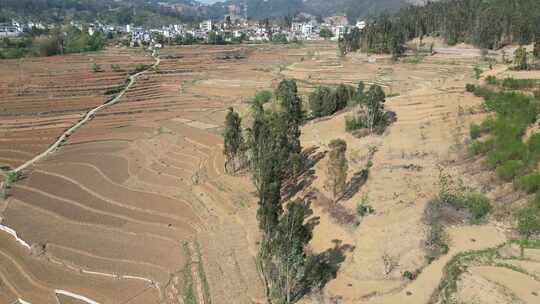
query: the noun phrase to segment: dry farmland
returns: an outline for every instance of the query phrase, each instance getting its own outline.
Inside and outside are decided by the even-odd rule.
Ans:
[[[340,137],[348,141],[349,178],[362,171],[369,157],[373,164],[368,179],[335,210],[324,187],[326,158],[314,163],[312,180],[298,195],[312,195],[314,213],[319,219],[311,246],[314,251],[335,253],[338,274],[321,292],[302,299],[307,303],[427,303],[442,277],[444,267],[454,255],[464,251],[492,247],[506,241],[505,230],[492,222],[472,227],[450,227],[450,253],[428,265],[424,258],[425,225],[422,220],[423,210],[436,191],[437,165],[446,163],[448,170],[465,171],[459,161],[465,150],[469,123],[485,116],[478,110],[481,100],[463,91],[466,83],[474,81],[472,69],[479,59],[476,50],[442,52],[416,63],[392,63],[389,58],[356,54],[340,59],[333,43],[321,43],[287,47],[266,45],[169,47],[161,50],[159,67],[140,75],[115,105],[105,108],[68,138],[61,148],[24,171],[24,178],[12,185],[9,198],[0,203],[1,224],[15,230],[20,241],[0,230],[0,303],[12,303],[20,298],[31,303],[79,303],[74,294],[102,304],[141,303],[229,304],[265,303],[265,290],[255,263],[258,236],[255,190],[247,175],[231,176],[224,174],[222,127],[227,107],[234,106],[249,121],[248,101],[257,91],[274,88],[283,77],[296,78],[303,98],[317,85],[364,82],[381,84],[391,96],[386,106],[397,114],[398,120],[383,135],[358,138],[344,132],[345,113],[304,125],[301,144],[322,154],[331,140]],[[14,168],[47,148],[67,128],[80,119],[85,112],[113,97],[104,93],[124,83],[128,70],[155,62],[150,55],[132,50],[111,49],[93,54],[0,61],[1,70],[14,72],[0,74],[0,164]],[[479,268],[463,279],[490,289],[496,285],[514,291],[499,269]],[[356,226],[338,216],[353,213],[360,198],[367,197],[376,212]],[[413,283],[402,279],[403,271],[422,269],[422,274]],[[459,292],[467,301],[474,290],[461,288]],[[94,61],[104,68],[104,72],[92,72]],[[112,71],[110,64],[118,64],[123,71]],[[510,274],[530,286],[533,282]],[[493,73],[505,70],[497,66]]]

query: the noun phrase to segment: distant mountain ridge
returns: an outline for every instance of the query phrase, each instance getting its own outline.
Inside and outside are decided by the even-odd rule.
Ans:
[[[204,19],[221,19],[226,15],[233,13],[240,16],[244,16],[244,4],[247,3],[248,9],[247,13],[250,19],[279,18],[287,16],[293,16],[301,12],[323,17],[339,14],[348,16],[351,21],[385,11],[395,11],[409,2],[420,2],[424,0],[227,0],[209,5],[195,0],[0,0],[0,22],[7,22],[13,18],[18,19],[58,23],[68,22],[74,20],[85,22],[92,22],[98,19],[104,22],[124,24],[128,23],[154,25],[170,23],[189,22]]]
[[[421,3],[425,0],[227,0],[227,1],[216,3],[210,6],[214,11],[225,10],[231,4],[242,8],[247,1],[248,9],[248,16],[254,19],[273,18],[293,15],[302,12],[324,17],[339,14],[343,14],[348,16],[352,20],[385,11],[394,11],[410,3]]]

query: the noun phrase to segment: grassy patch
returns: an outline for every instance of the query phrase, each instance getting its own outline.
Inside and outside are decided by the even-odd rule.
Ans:
[[[10,187],[11,189],[11,184],[19,180],[23,177],[21,173],[19,172],[11,171],[7,171],[0,175],[3,179],[3,181],[0,181],[0,199],[4,200],[8,197],[9,193],[8,194]]]
[[[193,279],[191,269],[191,258],[192,254],[190,250],[187,242],[183,242],[183,248],[186,258],[188,262],[187,262],[183,271],[183,292],[182,296],[185,304],[197,304],[194,292],[193,283]]]
[[[504,79],[501,84],[503,88],[511,90],[519,90],[530,89],[536,87],[538,83],[538,81],[534,79],[517,79],[509,77]]]
[[[401,61],[404,63],[411,64],[419,64],[423,62],[426,56],[424,55],[417,54],[417,55],[410,57],[405,58]]]
[[[196,247],[199,262],[198,265],[198,272],[200,280],[202,285],[204,301],[205,304],[210,304],[212,303],[211,299],[210,290],[207,278],[204,269],[202,258],[200,251],[200,247],[198,243],[197,242]]]

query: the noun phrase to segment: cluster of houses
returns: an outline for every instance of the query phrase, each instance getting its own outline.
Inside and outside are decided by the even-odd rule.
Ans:
[[[31,22],[26,23],[22,23],[12,20],[12,23],[0,23],[0,38],[5,38],[16,37],[21,36],[24,32],[33,28],[44,29],[48,28],[44,24]]]
[[[97,32],[108,33],[112,32],[125,35],[130,38],[131,45],[145,45],[157,43],[159,37],[163,40],[172,40],[180,36],[184,37],[188,35],[198,40],[207,41],[212,33],[220,36],[223,41],[229,42],[237,39],[258,42],[270,41],[276,34],[290,41],[295,40],[320,40],[326,38],[337,40],[353,27],[361,29],[365,28],[365,21],[360,21],[351,26],[345,16],[335,16],[326,18],[322,20],[307,14],[302,14],[286,26],[281,22],[263,22],[251,20],[236,16],[227,16],[221,21],[206,20],[197,24],[173,24],[159,28],[148,28],[130,25],[108,25],[97,22],[92,24],[83,24],[71,21],[71,25],[82,30],[87,30],[90,36]],[[12,20],[11,24],[0,24],[0,37],[16,37],[22,35],[24,31],[33,27],[44,29],[48,26],[40,23],[32,23],[22,24]],[[325,28],[325,38],[321,37],[321,32]]]
[[[125,26],[125,32],[130,33],[132,43],[142,44],[155,42],[156,33],[166,40],[171,40],[178,36],[184,36],[189,35],[195,39],[207,41],[211,33],[221,36],[225,42],[229,42],[239,39],[256,42],[271,41],[272,37],[279,34],[284,37],[289,41],[298,40],[321,40],[329,37],[321,37],[321,30],[326,29],[333,36],[329,39],[336,40],[343,36],[347,31],[355,27],[362,30],[366,25],[366,21],[359,21],[353,25],[350,24],[345,16],[337,16],[326,18],[320,22],[314,17],[308,16],[303,16],[302,21],[293,21],[289,26],[285,26],[281,23],[275,22],[264,22],[248,20],[241,18],[232,19],[229,15],[221,21],[206,20],[197,24],[177,24],[166,26],[160,28],[148,29],[141,27]]]

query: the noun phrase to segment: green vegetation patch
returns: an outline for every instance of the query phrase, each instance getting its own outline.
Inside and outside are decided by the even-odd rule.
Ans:
[[[518,231],[527,238],[540,234],[540,200],[539,196],[540,184],[540,172],[537,168],[540,157],[540,134],[533,134],[527,141],[523,142],[523,137],[528,127],[536,122],[539,111],[539,101],[525,94],[515,91],[504,91],[496,92],[486,88],[469,85],[467,89],[485,98],[485,107],[495,114],[479,125],[473,124],[470,129],[471,138],[474,139],[469,148],[472,155],[485,155],[488,166],[493,169],[501,180],[513,183],[517,190],[532,194],[536,193],[536,198],[515,213]],[[489,211],[489,203],[486,199],[476,195],[469,195],[455,201],[450,201],[454,206],[469,209],[476,219]],[[525,79],[519,80],[508,78],[501,82],[491,77],[487,82],[493,84],[500,84],[503,88],[512,90],[530,88],[537,85],[536,81]],[[487,139],[479,137],[484,134],[488,135]]]
[[[503,88],[513,90],[519,90],[530,89],[538,86],[538,81],[534,79],[517,79],[513,78],[509,77],[511,78],[506,78],[503,80],[501,84]]]
[[[197,304],[194,292],[193,282],[193,278],[191,270],[191,260],[192,254],[190,250],[188,242],[183,242],[183,248],[187,262],[183,271],[183,291],[182,296],[185,304]]]

